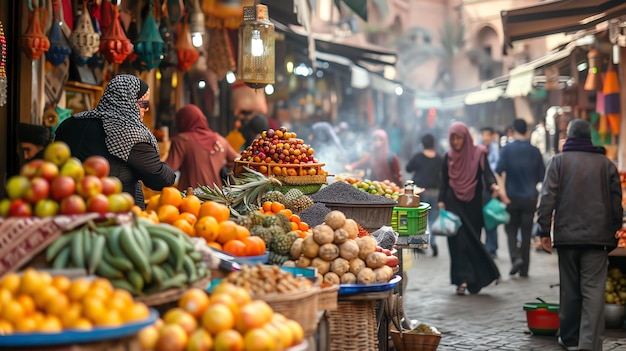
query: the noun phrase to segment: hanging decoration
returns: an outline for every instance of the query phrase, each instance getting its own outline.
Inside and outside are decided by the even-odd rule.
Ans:
[[[164,42],[163,51],[164,53],[164,57],[160,64],[160,68],[166,68],[178,65],[178,63],[174,40],[172,32],[170,30],[169,6],[164,6],[164,10],[161,14],[160,19],[159,31]]]
[[[603,90],[604,98],[604,107],[610,129],[613,135],[619,135],[620,129],[620,90],[617,72],[613,64],[611,63],[605,77]]]
[[[237,72],[237,78],[245,83],[249,86],[255,89],[260,89],[264,87],[268,84],[273,84],[275,80],[275,43],[274,24],[269,20],[268,9],[266,5],[259,4],[254,6],[248,6],[244,7],[244,19],[239,27],[238,34],[239,45],[238,49]]]
[[[178,37],[175,46],[178,60],[177,67],[180,71],[185,72],[196,62],[199,56],[199,53],[192,43],[192,41],[188,23],[184,21],[180,24],[181,28],[178,33]]]
[[[212,56],[210,60],[207,60],[207,65],[209,69],[216,74],[219,80],[223,79],[228,72],[236,71],[236,62],[234,50],[227,29],[212,28],[208,28],[208,35],[209,41],[208,45],[211,49]]]
[[[50,47],[50,40],[43,34],[42,25],[40,17],[40,6],[34,6],[29,0],[28,5],[32,13],[29,14],[29,23],[26,31],[22,36],[20,40],[21,47],[26,56],[34,60],[39,59]]]
[[[208,15],[205,20],[206,22],[206,26],[210,28],[229,29],[237,29],[240,24],[243,21],[242,0],[203,0],[203,12]]]
[[[87,1],[84,0],[82,8],[79,12],[80,13],[75,24],[75,26],[70,36],[70,44],[74,52],[78,59],[77,60],[79,65],[83,65],[99,50],[100,38],[96,32],[87,7]]]
[[[601,56],[600,52],[596,49],[592,49],[587,53],[588,63],[588,71],[586,80],[584,85],[584,89],[590,91],[594,91],[602,90],[602,79],[599,68],[601,64]]]
[[[67,39],[64,34],[61,27],[61,21],[59,11],[60,11],[59,4],[59,0],[52,0],[53,15],[53,19],[48,37],[50,42],[50,48],[45,54],[46,58],[52,65],[57,66],[64,62],[71,53],[71,49]]]
[[[99,1],[93,1],[92,6],[89,10],[94,29],[94,32],[99,36],[97,37],[101,39],[103,32],[100,25],[101,11],[101,5]],[[95,69],[99,69],[104,67],[105,59],[100,50],[100,45],[98,42],[98,48],[87,62],[89,68]]]
[[[178,23],[182,19],[183,15],[183,9],[184,7],[183,0],[168,0],[165,7],[168,14],[168,21],[170,25],[174,25]]]
[[[5,105],[7,101],[8,94],[7,93],[8,82],[7,81],[7,74],[6,70],[7,64],[7,41],[5,36],[2,22],[0,20],[0,107]]]
[[[112,4],[111,8],[112,16],[112,21],[109,26],[106,33],[102,38],[100,44],[100,51],[109,62],[115,64],[120,64],[125,60],[127,56],[133,52],[133,45],[129,39],[126,36],[122,28],[120,21],[119,10],[117,4]]]
[[[154,4],[152,0],[149,0],[150,9],[145,19],[137,41],[135,44],[135,51],[137,55],[137,58],[142,68],[149,70],[153,69],[159,65],[164,56],[163,48],[164,44],[154,17]]]

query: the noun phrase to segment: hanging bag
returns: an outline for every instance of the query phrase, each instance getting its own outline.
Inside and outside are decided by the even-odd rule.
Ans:
[[[431,228],[431,234],[441,236],[453,236],[457,234],[459,229],[462,225],[462,221],[458,215],[440,208],[439,212],[439,216],[435,220]]]
[[[496,227],[501,224],[506,224],[510,221],[510,216],[506,209],[506,205],[502,202],[495,198],[491,198],[483,208],[483,213],[485,229],[490,230]]]

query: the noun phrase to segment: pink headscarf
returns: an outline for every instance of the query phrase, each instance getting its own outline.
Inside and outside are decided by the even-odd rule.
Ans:
[[[464,137],[464,142],[459,152],[452,147],[448,153],[448,167],[449,183],[457,198],[468,203],[474,197],[476,186],[478,182],[476,176],[479,164],[482,168],[484,161],[484,156],[488,151],[483,145],[474,145],[472,137],[466,125],[461,122],[455,122],[450,126],[449,134],[450,144],[452,144],[451,139],[453,134]]]
[[[378,129],[373,132],[373,135],[374,139],[379,138],[380,138],[381,142],[381,146],[376,148],[377,149],[373,151],[376,155],[377,159],[376,161],[380,161],[380,159],[385,159],[388,157],[389,153],[389,144],[388,137],[387,133],[383,130],[382,129]]]

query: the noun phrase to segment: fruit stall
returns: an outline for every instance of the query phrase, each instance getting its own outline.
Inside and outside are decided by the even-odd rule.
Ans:
[[[6,183],[8,197],[0,202],[0,349],[35,349],[45,344],[71,350],[234,350],[388,350],[390,325],[406,334],[399,323],[402,317],[401,298],[402,256],[397,247],[399,226],[397,200],[403,190],[391,183],[362,181],[363,188],[351,180],[339,179],[329,185],[322,161],[316,159],[314,150],[290,131],[283,128],[264,132],[237,160],[234,181],[221,188],[206,184],[182,192],[170,186],[147,199],[145,210],[134,204],[132,196],[122,192],[118,178],[110,177],[108,161],[95,156],[79,162],[64,144],[56,142],[47,148],[43,159],[32,161]],[[419,337],[435,336],[417,331],[410,331]]]

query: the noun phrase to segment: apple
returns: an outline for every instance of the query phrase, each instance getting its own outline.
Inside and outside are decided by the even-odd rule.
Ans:
[[[83,163],[83,168],[85,169],[85,173],[89,175],[93,175],[99,178],[105,177],[109,175],[110,168],[109,163],[107,159],[101,156],[89,156]]]
[[[44,161],[40,166],[36,172],[35,175],[39,177],[41,177],[49,181],[50,181],[59,174],[59,168],[54,163],[46,161]]]
[[[30,186],[30,182],[28,178],[20,175],[16,175],[11,177],[6,184],[6,190],[7,194],[10,199],[17,199],[22,197],[26,191]]]
[[[59,211],[60,206],[57,202],[51,199],[42,199],[35,204],[34,213],[36,217],[49,217],[57,215]]]
[[[60,209],[59,213],[65,215],[69,215],[82,214],[86,212],[86,204],[83,198],[78,195],[74,194],[69,196],[62,199],[60,205]]]
[[[75,194],[76,188],[76,184],[75,180],[71,177],[66,175],[62,175],[54,178],[50,185],[50,195],[54,200],[59,201],[68,196]]]
[[[44,160],[53,163],[59,167],[61,167],[71,156],[71,152],[69,146],[65,143],[61,141],[55,141],[50,144],[45,148],[44,153]]]
[[[41,159],[34,159],[23,165],[20,171],[20,175],[24,176],[30,179],[31,178],[35,177],[36,174],[39,168],[45,161]]]
[[[103,214],[109,212],[110,208],[109,200],[107,196],[101,193],[99,193],[88,198],[86,205],[87,207],[87,212],[95,212]]]
[[[118,213],[119,212],[127,212],[131,209],[134,204],[134,198],[127,193],[119,193],[108,195],[108,198],[110,206],[110,212]]]
[[[112,194],[121,193],[122,191],[123,186],[121,182],[117,177],[112,177],[109,176],[101,178],[102,186],[102,193],[107,196]]]
[[[92,196],[102,193],[102,184],[101,180],[97,177],[93,175],[87,175],[76,184],[76,192],[84,198],[87,199]]]
[[[1,200],[0,201],[0,217],[7,217],[9,213],[9,209],[12,201],[10,199],[6,198]]]
[[[61,168],[59,174],[68,176],[72,177],[75,181],[79,181],[85,176],[85,171],[81,162],[78,158],[72,157],[65,162]]]
[[[39,201],[47,198],[50,192],[50,186],[47,180],[43,178],[39,177],[34,177],[30,182],[30,187],[24,192],[23,198],[30,203],[33,204],[37,203]]]
[[[24,200],[20,199],[14,199],[10,205],[9,210],[8,212],[9,216],[16,217],[28,217],[32,215],[32,210],[31,205]]]

